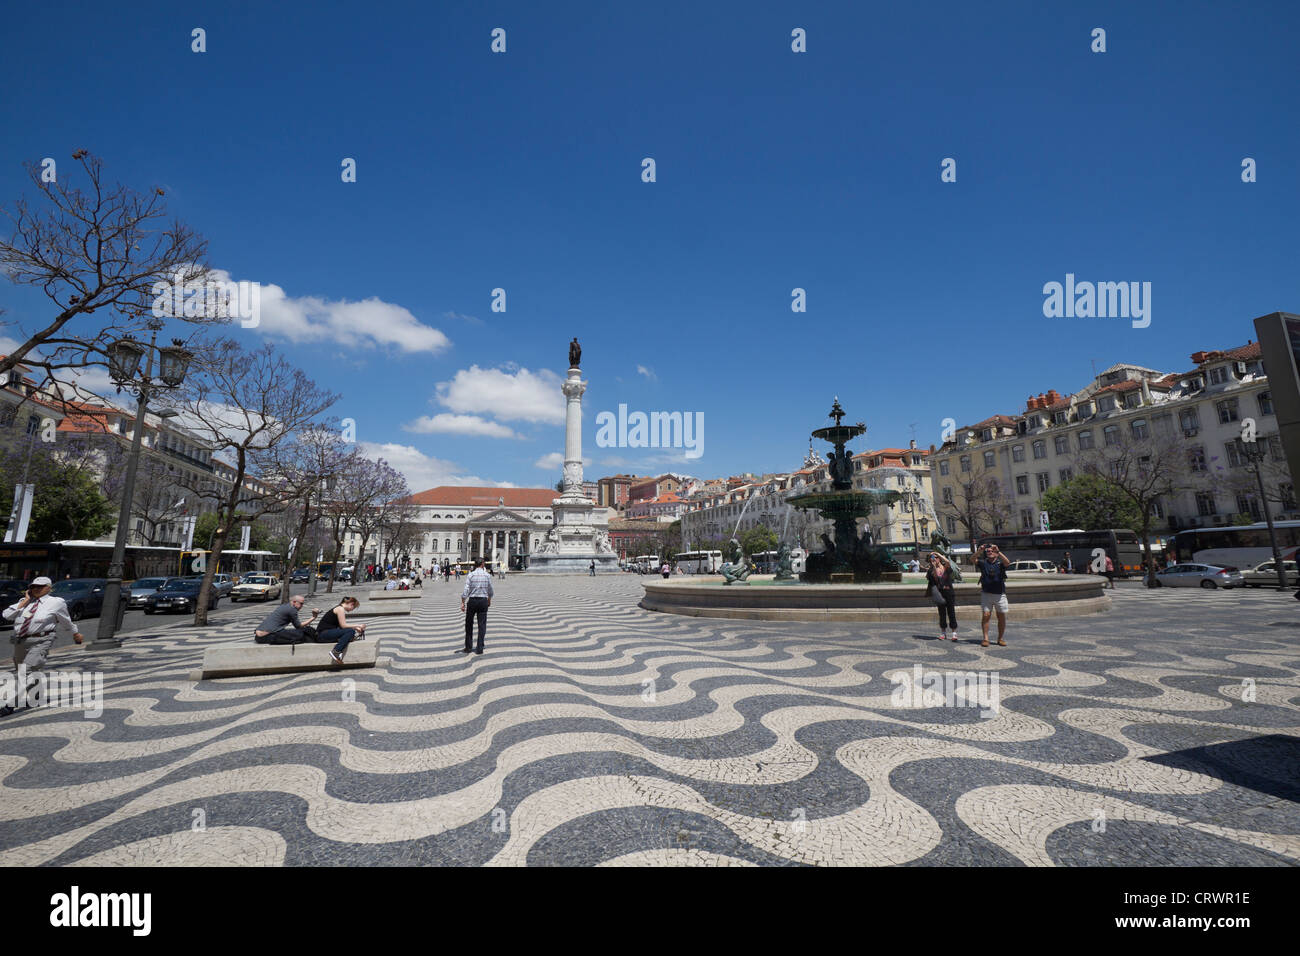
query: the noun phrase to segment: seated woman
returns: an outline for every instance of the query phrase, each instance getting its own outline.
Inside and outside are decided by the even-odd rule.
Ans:
[[[350,642],[355,639],[364,639],[365,623],[349,628],[346,618],[347,613],[355,610],[360,602],[355,597],[349,596],[342,599],[340,603],[325,613],[319,626],[316,639],[318,643],[336,641],[335,645],[330,654],[332,660],[337,663],[343,663],[344,654]]]

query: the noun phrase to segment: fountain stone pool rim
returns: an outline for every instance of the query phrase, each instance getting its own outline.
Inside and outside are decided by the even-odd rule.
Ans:
[[[724,587],[715,576],[688,580],[646,581],[640,608],[688,616],[735,619],[835,623],[937,623],[936,607],[924,594],[924,582],[853,584],[816,584],[796,583],[757,587],[740,584]],[[1044,576],[1045,580],[1019,578],[1007,580],[1008,621],[1076,617],[1110,610],[1113,602],[1103,590],[1105,579],[1098,575]],[[978,628],[981,602],[979,583],[961,583],[954,586],[959,625]],[[770,576],[755,576],[749,580],[759,583],[771,580]]]

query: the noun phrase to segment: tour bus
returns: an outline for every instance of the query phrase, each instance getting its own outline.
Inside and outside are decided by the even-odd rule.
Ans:
[[[769,551],[757,552],[748,557],[750,561],[757,569],[757,573],[764,574],[776,574],[779,564],[779,551],[773,550]],[[791,552],[791,570],[795,573],[800,573],[806,569],[806,552],[801,548],[793,548]]]
[[[1075,573],[1089,571],[1096,555],[1096,549],[1101,549],[1111,558],[1117,577],[1124,577],[1141,574],[1143,569],[1143,552],[1140,539],[1136,532],[1128,529],[1113,529],[1093,531],[1067,530],[979,537],[977,545],[995,544],[1011,560],[1049,560],[1059,567],[1064,563],[1064,553],[1069,552]]]
[[[709,551],[693,551],[677,553],[673,563],[685,573],[695,574],[706,573],[716,573],[722,562],[722,551],[713,550]]]
[[[1264,521],[1252,525],[1190,529],[1175,533],[1170,546],[1170,564],[1195,562],[1219,566],[1250,568],[1273,557],[1268,527]],[[1284,560],[1294,559],[1292,553],[1300,544],[1300,521],[1280,521],[1274,523],[1277,544]]]
[[[633,558],[632,565],[638,574],[657,573],[661,566],[660,556],[653,554],[637,556]]]

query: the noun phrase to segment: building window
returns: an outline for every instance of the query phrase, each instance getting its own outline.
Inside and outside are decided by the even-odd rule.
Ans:
[[[1032,443],[1032,451],[1034,459],[1041,459],[1045,458],[1047,454],[1045,441],[1041,440],[1037,440]]]
[[[1038,490],[1041,493],[1045,492],[1050,489],[1050,474],[1046,472],[1036,474]]]
[[[1216,403],[1216,408],[1218,412],[1219,422],[1225,424],[1239,420],[1238,407],[1238,402],[1236,398],[1231,398]]]
[[[1042,420],[1041,416],[1035,415],[1034,416],[1030,416],[1027,423],[1029,428],[1034,429],[1042,427]]]
[[[1179,412],[1179,418],[1180,426],[1184,432],[1199,430],[1200,426],[1199,414],[1197,408],[1193,407]]]
[[[1253,521],[1262,521],[1263,517],[1258,500],[1254,494],[1239,494],[1236,496],[1237,512],[1240,514],[1249,514]]]
[[[1295,496],[1294,484],[1289,482],[1279,484],[1279,497],[1281,506],[1283,510],[1292,511],[1297,510],[1297,504]]]
[[[994,468],[996,461],[996,456],[994,452],[990,451],[986,451],[984,454],[984,466],[987,468]]]
[[[1152,518],[1162,519],[1166,516],[1163,502],[1158,498],[1151,503],[1150,510],[1150,514]]]
[[[1035,518],[1034,513],[1032,509],[1021,509],[1020,516],[1022,529],[1028,530],[1034,528]]]
[[[960,470],[964,473],[969,473],[971,470],[971,461],[969,456],[961,456],[960,461]]]
[[[1073,470],[1069,467],[1059,469],[1059,480],[1061,484],[1063,484],[1071,480],[1073,476]]]
[[[1140,393],[1135,391],[1125,396],[1124,401],[1124,407],[1128,409],[1136,408],[1140,405],[1141,399]]]
[[[940,461],[938,466],[940,476],[947,476],[949,473],[949,463],[946,459]]]
[[[1137,419],[1132,422],[1130,426],[1133,440],[1144,440],[1148,438],[1149,434],[1147,422],[1143,419]]]
[[[1212,493],[1202,492],[1195,495],[1196,500],[1198,515],[1202,517],[1217,515],[1217,506],[1215,501],[1215,497]]]
[[[1015,445],[1012,450],[1013,462],[1023,462],[1025,459],[1025,450],[1023,445]]]
[[[1026,495],[1029,493],[1029,481],[1027,475],[1019,475],[1015,478],[1017,494]]]
[[[1206,465],[1204,449],[1202,446],[1194,446],[1188,449],[1189,467],[1190,471],[1195,472],[1203,472],[1207,470]]]
[[[1211,369],[1209,373],[1209,383],[1212,385],[1226,383],[1229,379],[1228,370],[1226,366],[1220,366]]]
[[[1225,444],[1225,448],[1228,465],[1233,468],[1240,467],[1244,464],[1244,458],[1239,440],[1235,440]]]
[[[1057,455],[1065,455],[1069,453],[1069,441],[1068,436],[1062,435],[1054,437],[1054,450]]]
[[[1273,415],[1274,413],[1271,392],[1261,392],[1257,397],[1258,408],[1261,415]]]
[[[949,534],[956,534],[956,520],[952,517],[947,517],[947,530]]]
[[[1084,430],[1078,433],[1078,446],[1081,451],[1090,449],[1094,447],[1092,430]]]
[[[953,492],[951,487],[944,487],[942,490],[942,500],[945,505],[953,505]]]
[[[1119,426],[1113,424],[1105,426],[1103,431],[1105,446],[1114,446],[1120,444],[1119,433]]]

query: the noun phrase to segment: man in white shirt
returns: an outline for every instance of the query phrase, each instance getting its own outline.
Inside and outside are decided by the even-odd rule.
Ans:
[[[471,638],[473,621],[477,618],[478,635],[477,648],[474,653],[481,655],[484,650],[484,641],[487,611],[494,593],[491,574],[485,570],[483,558],[478,558],[475,564],[475,568],[468,577],[461,597],[461,610],[465,615],[465,644],[462,653],[471,653]]]
[[[57,637],[69,633],[77,644],[83,644],[84,638],[71,621],[66,603],[62,598],[51,595],[52,580],[41,575],[32,581],[25,596],[2,612],[4,620],[13,622],[14,628],[10,641],[14,643],[13,664],[17,673],[24,665],[27,674],[43,669],[50,651]],[[13,706],[0,707],[0,717],[13,712]]]

